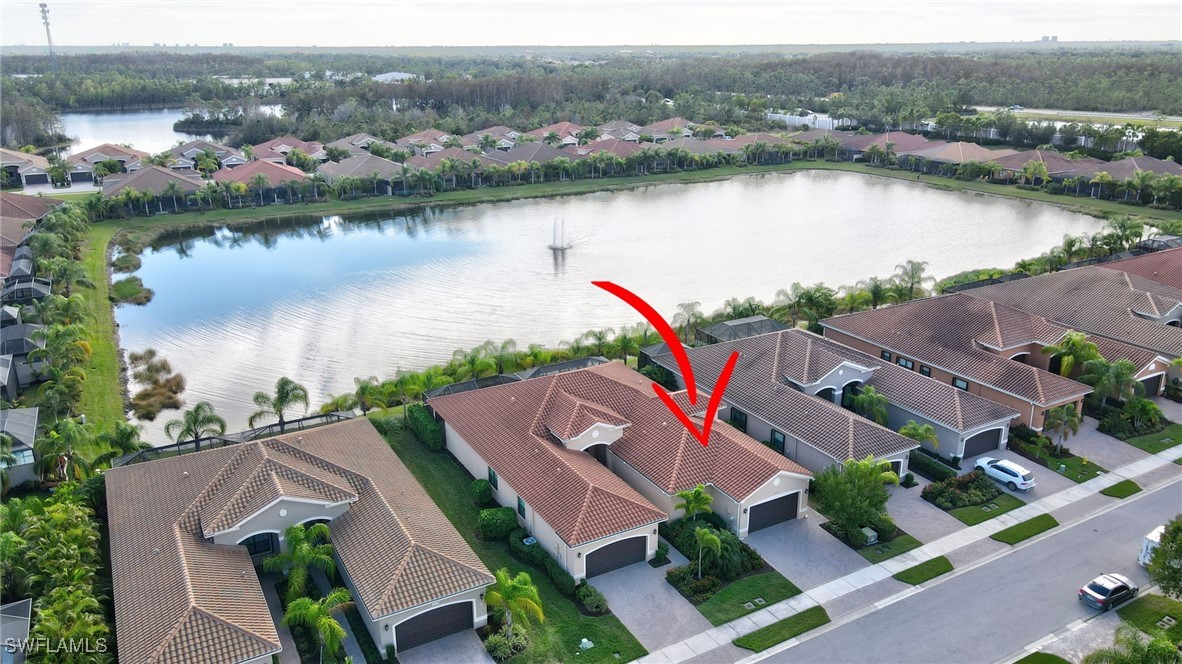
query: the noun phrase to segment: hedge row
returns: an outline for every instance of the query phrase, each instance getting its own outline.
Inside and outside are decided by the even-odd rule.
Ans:
[[[909,456],[909,469],[915,473],[933,482],[937,482],[956,477],[957,471],[927,455],[918,453],[913,450]]]
[[[417,439],[429,449],[436,452],[441,451],[445,448],[443,429],[426,408],[420,404],[415,404],[408,407],[407,412],[407,423]]]

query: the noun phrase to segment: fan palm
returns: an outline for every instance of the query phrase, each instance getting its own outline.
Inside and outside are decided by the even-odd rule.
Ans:
[[[165,434],[178,442],[189,440],[196,440],[203,437],[225,434],[226,424],[225,420],[216,414],[211,403],[207,401],[200,401],[193,408],[184,412],[181,419],[168,421],[165,426]]]
[[[511,628],[513,620],[517,620],[527,626],[532,618],[540,623],[544,622],[545,618],[538,591],[529,574],[525,572],[520,572],[511,577],[508,568],[500,568],[494,573],[495,583],[486,590],[485,601],[490,608],[504,612],[506,629]]]
[[[293,525],[284,530],[285,550],[267,557],[262,564],[265,571],[272,572],[283,572],[286,576],[286,598],[289,603],[305,595],[311,569],[317,569],[330,576],[335,572],[335,565],[329,527],[323,523],[316,523],[310,526],[299,524]]]
[[[253,398],[253,402],[260,409],[250,416],[247,424],[253,428],[259,419],[277,417],[280,432],[285,431],[285,411],[298,404],[303,404],[305,414],[309,406],[309,398],[307,389],[285,376],[278,379],[273,396],[263,392],[257,392]]]

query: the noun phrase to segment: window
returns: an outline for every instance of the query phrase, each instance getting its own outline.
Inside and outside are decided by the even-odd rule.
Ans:
[[[747,421],[748,419],[747,414],[735,408],[731,409],[730,423],[736,428],[741,431],[746,432],[747,428]]]
[[[882,359],[889,362],[892,358],[891,352],[883,350],[880,355]]]
[[[958,389],[968,391],[968,384],[965,380],[958,378],[952,378],[952,385]]]
[[[494,490],[499,488],[498,485],[498,477],[496,472],[490,466],[488,469],[488,481],[491,486]]]
[[[931,376],[931,368],[925,365],[920,365],[919,372],[921,375],[929,377]]]
[[[912,360],[901,357],[897,358],[897,364],[909,370],[914,370],[914,363]]]
[[[270,533],[261,533],[246,539],[241,544],[245,546],[251,557],[273,553],[272,542]]]
[[[517,511],[520,516],[524,518],[526,515],[526,506],[524,500],[518,495],[517,502]]]
[[[782,432],[772,429],[770,439],[773,449],[783,455],[785,451],[785,436]]]

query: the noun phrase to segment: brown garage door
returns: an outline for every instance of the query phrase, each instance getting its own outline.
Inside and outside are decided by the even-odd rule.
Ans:
[[[644,535],[619,541],[605,546],[586,555],[586,574],[588,578],[614,570],[638,562],[643,562],[646,558],[646,547],[647,539]]]
[[[1145,397],[1152,397],[1157,395],[1162,388],[1162,382],[1163,374],[1157,374],[1159,375],[1144,379],[1141,382],[1144,388],[1144,393]]]
[[[397,650],[400,653],[414,647],[473,627],[473,611],[472,602],[462,602],[443,606],[412,618],[397,625],[395,629]]]
[[[996,450],[999,446],[1001,441],[1000,437],[1001,429],[992,429],[975,435],[966,440],[963,458],[967,459],[988,452]]]
[[[748,532],[751,533],[797,517],[799,493],[793,493],[752,507],[749,512]]]

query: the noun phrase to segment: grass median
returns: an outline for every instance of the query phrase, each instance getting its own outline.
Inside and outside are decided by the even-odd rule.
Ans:
[[[892,575],[895,580],[914,585],[918,585],[953,570],[953,565],[946,556],[939,556]]]
[[[1025,502],[1018,498],[1007,493],[1003,493],[984,505],[955,508],[948,511],[949,514],[969,526],[978,524],[1023,506]]]
[[[771,624],[732,641],[736,646],[756,652],[761,652],[778,644],[830,622],[830,618],[824,608],[820,606],[815,606],[794,615]]]
[[[1132,480],[1124,480],[1102,490],[1101,494],[1107,496],[1122,499],[1139,492],[1142,490],[1140,486]]]
[[[742,578],[728,585],[710,598],[696,607],[701,614],[715,626],[721,625],[775,603],[800,594],[802,590],[778,572],[768,572]],[[764,604],[755,603],[754,598],[763,598]],[[744,605],[752,604],[751,609]]]
[[[1182,443],[1182,423],[1174,423],[1157,433],[1128,439],[1125,442],[1151,454],[1156,454]]]
[[[1166,616],[1172,617],[1175,621],[1173,626],[1163,630],[1167,636],[1174,644],[1182,646],[1182,603],[1163,596],[1150,594],[1142,596],[1118,609],[1117,613],[1122,620],[1145,632],[1162,629],[1156,624]]]
[[[1014,545],[1059,525],[1056,519],[1049,514],[1042,514],[993,534],[990,538],[1006,544]]]

